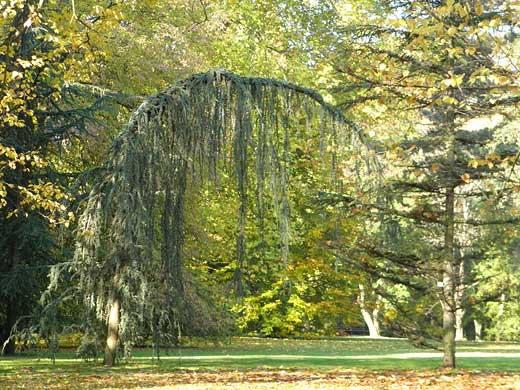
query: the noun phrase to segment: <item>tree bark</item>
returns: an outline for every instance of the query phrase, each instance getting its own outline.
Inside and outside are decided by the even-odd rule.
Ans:
[[[444,350],[443,363],[443,367],[448,368],[456,368],[455,353],[455,316],[453,310],[449,308],[449,304],[445,304],[443,310],[443,344]]]
[[[105,351],[104,364],[106,366],[114,366],[116,361],[117,353],[117,349],[119,338],[120,311],[121,309],[121,301],[119,296],[115,295],[112,299],[111,306],[108,319],[108,325],[106,347]]]

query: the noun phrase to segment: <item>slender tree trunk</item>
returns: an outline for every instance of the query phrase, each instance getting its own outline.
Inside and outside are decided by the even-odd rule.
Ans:
[[[117,349],[119,338],[119,331],[120,317],[121,303],[119,295],[115,295],[112,300],[108,320],[108,324],[106,346],[105,352],[104,365],[109,366],[114,366],[116,361]]]
[[[506,297],[504,293],[502,293],[500,297],[500,303],[498,307],[497,319],[499,324],[499,331],[495,337],[495,341],[499,342],[502,341],[502,333],[503,327],[502,322],[505,311],[505,303]]]
[[[380,333],[379,320],[378,318],[380,297],[378,296],[375,306],[371,311],[366,305],[365,291],[364,287],[361,283],[359,286],[360,292],[359,299],[360,309],[364,320],[369,330],[369,337],[374,338],[381,337]]]
[[[444,349],[443,366],[449,368],[455,368],[455,279],[455,267],[453,255],[454,233],[454,188],[448,188],[446,194],[446,216],[445,239],[446,259],[444,260],[443,279],[443,295],[442,299],[443,319],[443,345]]]
[[[443,313],[443,346],[444,350],[443,365],[446,368],[456,368],[455,353],[456,344],[455,341],[455,317],[456,305],[455,300],[457,271],[455,253],[455,189],[458,184],[458,176],[455,169],[455,147],[456,141],[454,127],[454,113],[449,111],[447,114],[447,129],[450,133],[447,148],[447,159],[449,166],[450,176],[450,180],[445,188],[445,206],[444,247],[443,280],[443,289],[441,298],[441,302]],[[453,90],[451,90],[449,95],[453,94]]]
[[[478,320],[474,319],[475,335],[475,341],[481,341],[482,335],[482,322],[481,324]]]
[[[464,317],[466,313],[466,304],[465,300],[466,288],[466,269],[465,256],[470,252],[465,250],[471,246],[471,238],[468,225],[465,224],[460,227],[459,242],[459,247],[457,259],[458,263],[457,265],[458,269],[457,280],[455,293],[456,321],[456,332],[455,341],[462,341],[466,340],[464,333]],[[458,204],[458,209],[462,216],[463,221],[467,221],[470,217],[469,212],[469,201],[464,197],[460,198]]]

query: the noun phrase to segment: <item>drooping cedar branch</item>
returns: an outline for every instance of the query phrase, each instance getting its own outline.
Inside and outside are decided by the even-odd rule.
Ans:
[[[171,296],[183,297],[182,255],[184,211],[188,186],[216,178],[220,170],[227,168],[234,172],[240,205],[237,220],[237,243],[235,285],[238,294],[242,289],[241,271],[247,256],[245,230],[248,199],[248,183],[255,183],[258,215],[263,218],[263,189],[269,189],[279,227],[281,260],[287,265],[289,254],[290,230],[290,207],[289,194],[291,141],[296,135],[294,128],[303,126],[308,137],[321,137],[322,160],[330,163],[329,172],[335,172],[338,149],[364,144],[361,130],[314,91],[281,81],[264,78],[242,77],[223,69],[195,75],[144,101],[132,115],[127,127],[114,142],[104,175],[91,192],[80,220],[73,270],[78,276],[88,304],[96,309],[99,318],[105,318],[111,296],[118,295],[121,300],[121,336],[129,338],[136,332],[131,316],[141,312],[138,322],[154,321],[145,313],[154,313],[153,305],[179,302]],[[166,291],[160,298],[157,291]]]

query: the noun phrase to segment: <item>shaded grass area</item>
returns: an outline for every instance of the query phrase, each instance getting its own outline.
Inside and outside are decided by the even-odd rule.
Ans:
[[[140,349],[134,351],[132,360],[121,362],[117,367],[109,369],[102,366],[101,361],[86,363],[76,358],[73,350],[57,353],[56,364],[52,364],[47,353],[27,353],[11,358],[0,358],[0,389],[43,388],[70,388],[87,389],[106,388],[135,388],[116,386],[145,378],[146,383],[176,382],[178,378],[185,376],[185,384],[193,385],[193,381],[197,382],[197,376],[204,377],[210,374],[229,376],[233,373],[246,373],[268,372],[263,380],[281,372],[303,372],[306,377],[313,373],[319,377],[331,372],[373,372],[377,376],[380,371],[411,370],[423,373],[441,367],[442,357],[432,354],[438,351],[416,348],[405,340],[395,339],[374,340],[359,338],[342,338],[323,340],[307,340],[240,338],[234,338],[224,342],[213,343],[195,342],[185,347],[163,352],[160,360],[152,359],[152,350]],[[459,368],[471,371],[503,372],[505,376],[520,372],[520,344],[510,343],[468,343],[459,344],[458,350],[472,355],[458,358]],[[498,356],[489,357],[489,353],[498,353]]]

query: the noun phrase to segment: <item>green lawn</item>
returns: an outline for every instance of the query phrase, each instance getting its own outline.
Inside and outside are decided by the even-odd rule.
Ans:
[[[86,363],[74,357],[74,352],[59,352],[54,366],[46,353],[28,353],[12,358],[0,358],[0,389],[43,388],[67,389],[67,383],[89,384],[77,389],[99,388],[91,383],[104,383],[100,388],[132,388],[114,386],[113,381],[124,384],[128,378],[152,375],[151,383],[166,376],[177,373],[176,380],[187,373],[199,373],[204,376],[208,373],[255,372],[312,372],[324,376],[328,372],[355,372],[415,370],[426,372],[440,368],[442,359],[438,351],[415,348],[405,340],[395,339],[372,340],[361,338],[342,338],[318,340],[268,339],[254,338],[234,338],[217,344],[200,343],[163,353],[160,360],[152,359],[151,350],[136,349],[131,360],[111,369],[103,367],[100,363]],[[520,374],[520,343],[473,343],[467,342],[459,345],[458,366],[465,371],[503,372],[507,375]],[[105,383],[110,378],[111,383]]]

